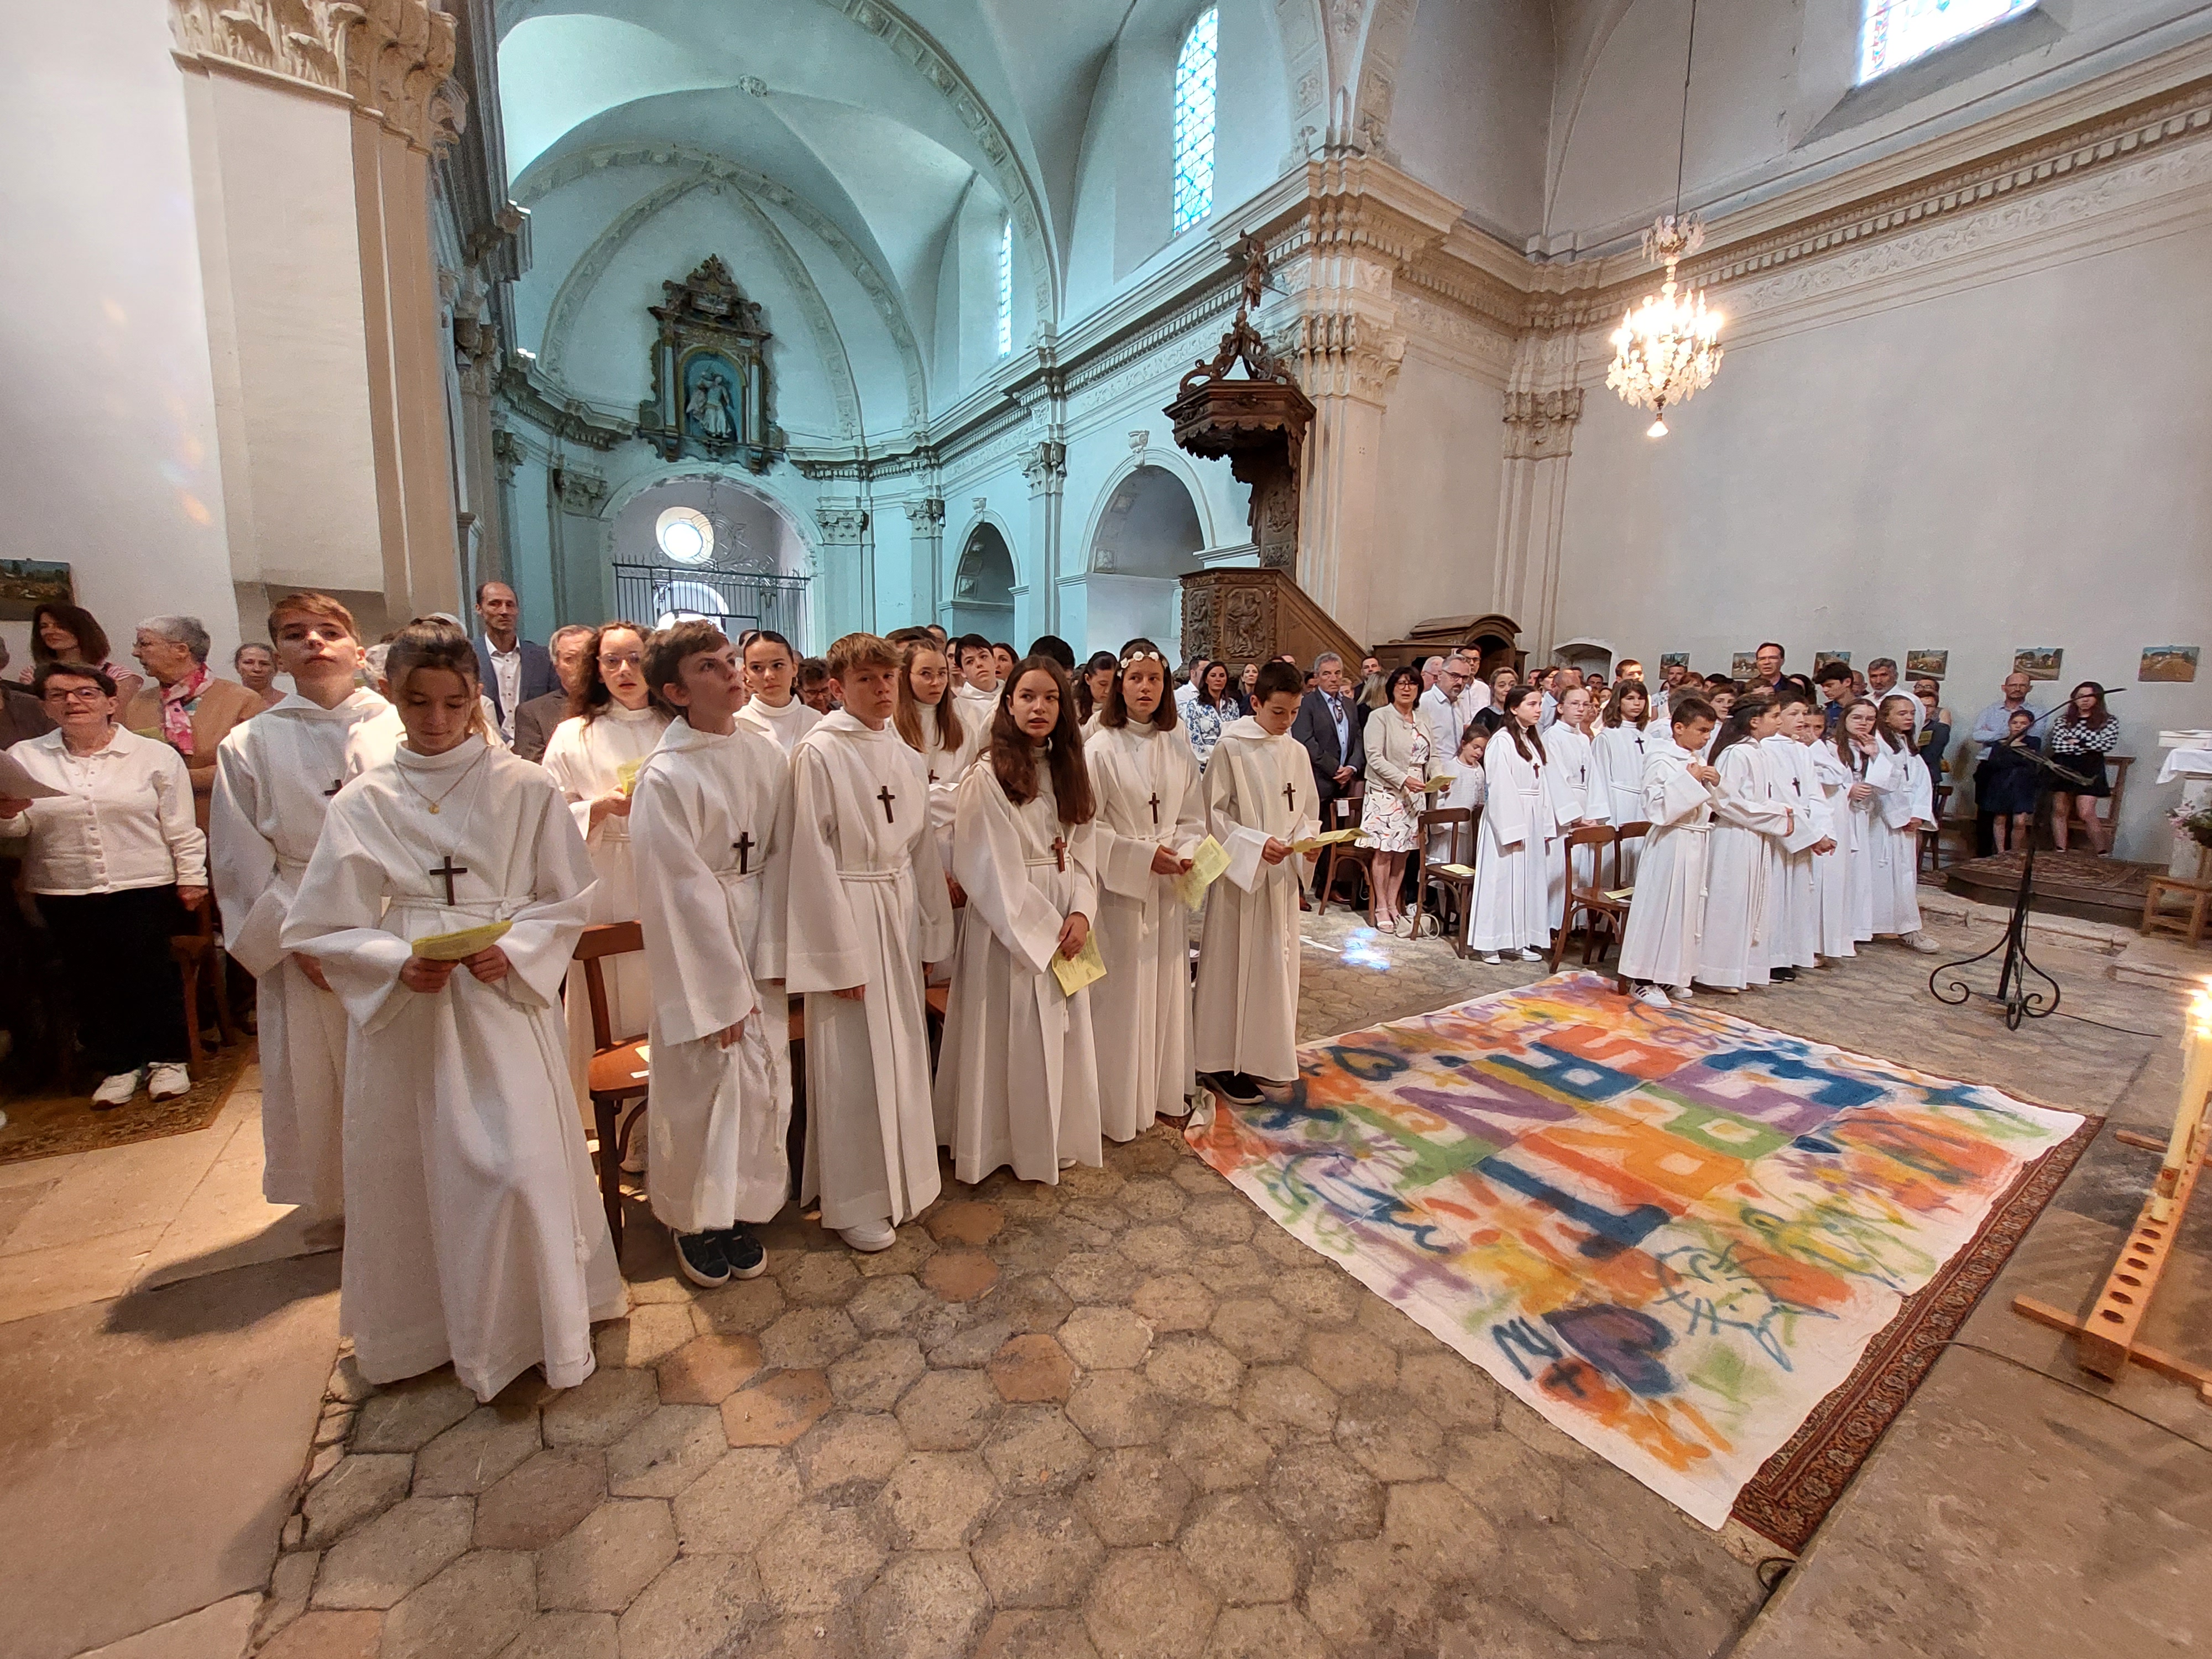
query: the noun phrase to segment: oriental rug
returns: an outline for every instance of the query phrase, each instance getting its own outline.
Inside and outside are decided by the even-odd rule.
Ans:
[[[225,1048],[208,1050],[186,1095],[155,1103],[143,1090],[129,1105],[111,1109],[94,1109],[86,1093],[70,1095],[52,1091],[0,1097],[9,1121],[0,1128],[0,1164],[114,1147],[204,1129],[216,1121],[240,1077],[258,1055],[258,1042],[250,1036]]]
[[[1561,1429],[1711,1528],[1840,1386],[1843,1425],[1808,1460],[1837,1492],[1835,1445],[1873,1439],[1847,1386],[1871,1349],[1955,1258],[1981,1259],[1976,1243],[2040,1160],[2084,1127],[2083,1117],[1770,1030],[1693,1005],[1658,1010],[1619,997],[1603,976],[1582,972],[1305,1047],[1288,1098],[1220,1110],[1188,1136],[1199,1153],[1302,1241],[1332,1257]]]

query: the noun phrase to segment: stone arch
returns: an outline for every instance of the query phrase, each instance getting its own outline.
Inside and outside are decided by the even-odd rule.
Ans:
[[[656,625],[670,611],[717,618],[724,628],[769,627],[799,642],[808,638],[818,532],[808,516],[751,473],[694,461],[648,469],[611,494],[603,512],[615,615],[633,615]],[[652,529],[662,508],[674,504],[704,512],[716,531],[714,549],[705,562],[685,564],[664,556]]]
[[[1014,629],[1018,569],[1011,541],[994,518],[982,514],[948,551],[951,568],[947,586],[946,628],[954,637],[967,633],[979,633],[994,639],[1012,639]]]
[[[1180,639],[1182,626],[1182,577],[1203,568],[1198,556],[1211,543],[1202,494],[1182,465],[1148,454],[1132,456],[1103,486],[1079,555],[1084,559],[1084,633],[1093,646],[1113,650],[1127,639],[1141,636],[1164,642]]]
[[[1180,451],[1149,447],[1133,453],[1109,473],[1099,490],[1081,540],[1070,544],[1068,556],[1076,567],[1067,574],[1112,573],[1121,546],[1116,540],[1138,504],[1138,496],[1126,494],[1127,484],[1140,472],[1158,473],[1180,485],[1195,522],[1198,539],[1189,552],[1217,546],[1212,515],[1203,483],[1186,457]],[[1103,547],[1115,556],[1102,567],[1098,556]]]

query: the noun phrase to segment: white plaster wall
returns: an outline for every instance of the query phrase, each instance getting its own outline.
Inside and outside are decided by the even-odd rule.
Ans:
[[[211,660],[226,664],[240,635],[225,538],[215,409],[182,92],[163,8],[143,4],[13,9],[8,52],[0,58],[0,151],[11,158],[0,185],[0,492],[8,555],[71,562],[79,600],[96,614],[120,653],[139,618],[163,611],[199,615],[215,636]],[[27,623],[0,622],[18,665],[28,665]]]
[[[1517,242],[1541,228],[1545,152],[1554,67],[1549,0],[1428,0],[1419,7],[1399,72],[1387,141],[1408,172],[1463,205],[1473,218]]]
[[[1483,613],[1490,609],[1500,483],[1503,397],[1497,388],[1409,350],[1389,395],[1378,463],[1381,480],[1373,552],[1378,572],[1370,602],[1370,645],[1400,636],[1414,623],[1431,617]]]
[[[2191,685],[2136,685],[2138,653],[2150,644],[2205,644],[2212,629],[2212,402],[2204,396],[2203,365],[2212,359],[2212,313],[2203,304],[2212,231],[2197,230],[1730,351],[1717,382],[1675,415],[1662,441],[1641,435],[1648,419],[1595,386],[1575,440],[1565,502],[1558,636],[1603,638],[1649,664],[1665,652],[1688,650],[1698,672],[1727,672],[1731,654],[1773,637],[1808,671],[1818,649],[1850,650],[1856,664],[1922,647],[1950,652],[1945,699],[1963,726],[1991,701],[2017,647],[2057,645],[2065,651],[2060,680],[2036,693],[2043,708],[2084,678],[2130,688],[2112,703],[2139,769],[2129,785],[2121,855],[2164,861],[2167,836],[2159,817],[2176,792],[2154,787],[2159,729],[2212,725],[2212,673]]]

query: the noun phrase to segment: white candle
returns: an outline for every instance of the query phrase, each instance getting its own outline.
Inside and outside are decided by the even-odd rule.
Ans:
[[[2171,1219],[2174,1198],[2182,1174],[2198,1154],[2198,1131],[2203,1119],[2208,1091],[2212,1091],[2212,988],[2200,990],[2192,1001],[2185,1037],[2185,1067],[2174,1128],[2154,1190],[2151,1205],[2151,1218],[2162,1224]]]

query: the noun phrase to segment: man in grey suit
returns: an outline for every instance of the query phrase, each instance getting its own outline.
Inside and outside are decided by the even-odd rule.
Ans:
[[[562,688],[526,701],[517,708],[514,723],[513,750],[518,757],[541,763],[553,731],[568,714],[569,699],[581,675],[582,653],[595,631],[591,628],[572,624],[556,629],[549,639],[549,653]]]
[[[1314,664],[1315,688],[1305,694],[1290,733],[1308,750],[1319,800],[1325,804],[1343,796],[1364,773],[1365,758],[1362,718],[1366,711],[1358,708],[1345,687],[1343,660],[1334,653],[1323,653]]]
[[[522,703],[557,690],[560,684],[544,647],[518,637],[519,601],[512,587],[500,580],[480,583],[476,594],[476,609],[484,630],[474,642],[483,692],[492,702],[502,735],[510,744],[514,741],[515,714]]]

